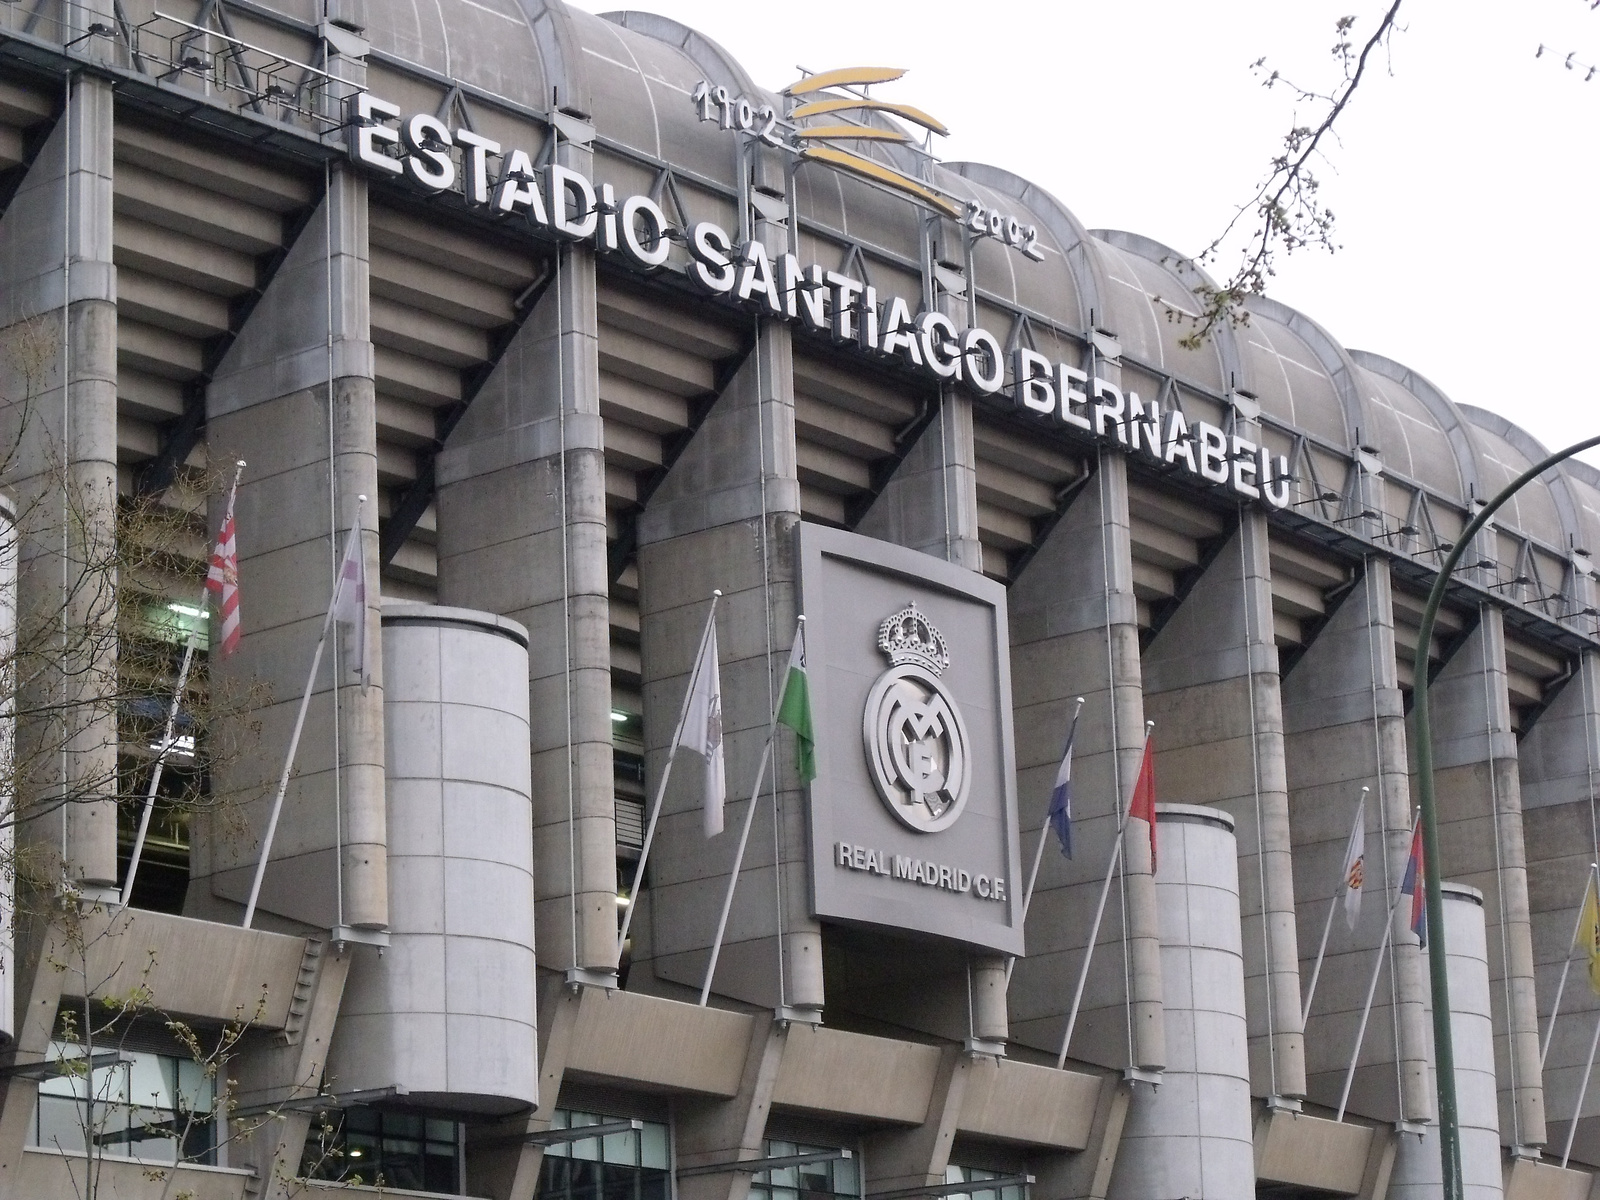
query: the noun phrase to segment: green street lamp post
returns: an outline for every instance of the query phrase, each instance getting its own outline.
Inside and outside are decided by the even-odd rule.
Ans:
[[[1414,718],[1417,781],[1424,845],[1426,906],[1441,1160],[1444,1200],[1462,1200],[1461,1156],[1440,877],[1442,872],[1438,838],[1429,705],[1428,650],[1437,613],[1452,574],[1471,541],[1505,502],[1546,470],[1577,453],[1600,444],[1599,435],[1568,447],[1535,464],[1496,495],[1468,524],[1442,563],[1422,614],[1414,661]]]

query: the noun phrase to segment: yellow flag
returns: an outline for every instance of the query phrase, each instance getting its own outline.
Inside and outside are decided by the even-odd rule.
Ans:
[[[1600,994],[1600,898],[1597,894],[1595,877],[1592,871],[1588,881],[1579,923],[1580,937],[1587,956],[1589,981],[1596,994]]]

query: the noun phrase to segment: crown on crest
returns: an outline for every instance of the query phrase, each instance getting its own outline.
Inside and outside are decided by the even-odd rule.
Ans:
[[[912,603],[885,619],[879,627],[877,645],[894,666],[913,664],[923,667],[937,676],[949,665],[950,657],[944,637]]]

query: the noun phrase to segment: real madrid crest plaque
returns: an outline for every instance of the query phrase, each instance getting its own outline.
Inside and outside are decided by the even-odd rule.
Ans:
[[[1018,846],[1004,587],[990,579],[919,552],[804,523],[798,529],[802,601],[808,620],[808,665],[817,738],[818,772],[809,796],[813,906],[817,917],[942,937],[1009,953],[1022,952]]]

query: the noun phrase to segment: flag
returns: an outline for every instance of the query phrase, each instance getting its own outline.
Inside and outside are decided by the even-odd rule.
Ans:
[[[341,564],[332,607],[333,616],[336,621],[349,627],[351,632],[351,669],[359,675],[364,687],[368,682],[367,649],[366,572],[359,520],[350,530]]]
[[[798,767],[802,783],[809,783],[817,777],[815,754],[815,738],[810,699],[806,659],[805,619],[802,615],[798,621],[777,718],[778,723],[789,727],[796,735]]]
[[[225,515],[213,552],[205,584],[207,590],[218,594],[217,610],[221,622],[219,635],[221,656],[226,658],[237,650],[241,634],[238,587],[238,559],[234,510],[237,487],[237,479],[228,499]]]
[[[1078,717],[1075,713],[1066,742],[1063,757],[1054,781],[1047,816],[1064,856],[1070,859],[1072,855],[1071,822],[1071,776],[1072,756]]]
[[[1425,896],[1422,827],[1419,815],[1414,831],[1411,849],[1401,886],[1400,893],[1411,897],[1410,927],[1418,938],[1419,946],[1427,947],[1427,922]]]
[[[1157,861],[1155,793],[1152,738],[1146,737],[1141,763],[1130,806],[1129,815],[1146,821],[1148,825],[1150,845],[1151,873],[1155,874]]]
[[[724,827],[725,778],[720,680],[716,629],[714,623],[709,626],[700,657],[694,667],[692,688],[685,716],[681,745],[704,757],[706,770],[703,805],[703,825],[705,836],[709,838],[721,833]]]
[[[1589,979],[1592,990],[1600,995],[1600,897],[1597,893],[1595,874],[1591,869],[1586,885],[1585,894],[1580,920],[1580,934],[1587,958]]]
[[[1345,917],[1348,928],[1353,931],[1356,927],[1359,919],[1364,878],[1364,793],[1362,803],[1358,805],[1355,821],[1350,834],[1342,869],[1341,884]]]

